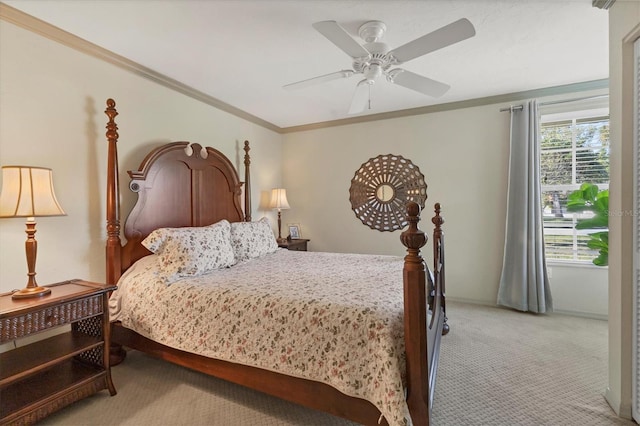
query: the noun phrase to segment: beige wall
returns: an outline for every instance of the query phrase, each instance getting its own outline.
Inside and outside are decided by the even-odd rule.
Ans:
[[[403,255],[405,251],[399,240],[399,232],[380,232],[363,225],[351,210],[349,199],[350,181],[362,163],[380,154],[397,154],[412,160],[424,174],[429,187],[426,211],[422,215],[421,229],[432,233],[433,203],[442,203],[447,253],[447,294],[449,298],[494,305],[496,300],[502,263],[509,149],[509,113],[499,111],[505,104],[494,104],[402,118],[287,134],[284,139],[283,179],[292,208],[283,213],[283,222],[301,223],[303,237],[311,239],[310,249],[320,251],[355,252]],[[607,316],[607,269],[603,268],[554,265],[550,281],[556,310],[601,318]],[[597,92],[583,92],[539,99],[547,100],[588,96]]]
[[[311,239],[310,249],[322,251],[357,252],[404,255],[405,250],[399,240],[399,232],[380,232],[363,225],[351,210],[348,191],[355,172],[365,161],[380,154],[397,154],[412,160],[424,174],[428,185],[428,199],[420,228],[429,233],[432,229],[433,203],[440,202],[443,209],[448,265],[464,265],[464,267],[450,266],[447,270],[448,296],[491,304],[495,302],[502,258],[506,200],[504,195],[507,187],[509,114],[498,112],[498,106],[486,106],[362,124],[357,124],[292,134],[285,136],[283,176],[292,209],[286,212],[286,221],[299,222],[306,237]]]
[[[33,165],[53,168],[57,196],[66,213],[66,217],[39,218],[37,227],[38,253],[36,270],[38,282],[44,284],[72,278],[81,278],[100,281],[104,279],[105,205],[106,171],[105,102],[110,96],[117,101],[120,141],[121,188],[124,215],[129,209],[135,197],[128,191],[126,170],[137,168],[144,152],[154,145],[174,140],[186,140],[216,147],[235,162],[237,158],[237,146],[247,139],[252,142],[252,176],[254,217],[261,217],[265,213],[257,211],[261,193],[281,184],[281,135],[253,124],[159,85],[143,78],[4,21],[0,21],[0,165]],[[24,219],[0,219],[0,292],[25,287],[26,273]]]
[[[610,209],[614,212],[633,212],[633,41],[640,36],[640,2],[617,0],[609,11],[610,99],[611,131],[611,164]],[[631,215],[613,214],[610,218],[609,317],[609,386],[606,392],[606,398],[614,410],[623,417],[631,418],[632,384],[632,339],[633,319],[632,310],[633,290],[632,286],[633,276],[632,240],[633,224]]]

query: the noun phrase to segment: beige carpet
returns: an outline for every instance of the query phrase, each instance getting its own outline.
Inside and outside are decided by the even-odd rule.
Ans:
[[[635,423],[617,418],[604,400],[603,393],[607,385],[607,322],[555,314],[540,316],[489,307],[449,302],[448,313],[451,332],[443,338],[432,423],[436,425],[577,425],[635,425]],[[346,426],[354,423],[301,407],[131,351],[125,363],[112,369],[117,395],[111,398],[106,391],[72,405],[44,420],[42,424],[67,426],[74,425],[201,425],[242,426],[327,425]]]

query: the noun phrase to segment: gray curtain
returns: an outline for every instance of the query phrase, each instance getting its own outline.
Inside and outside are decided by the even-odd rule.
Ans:
[[[553,311],[545,260],[543,233],[540,172],[539,122],[537,101],[533,100],[524,104],[521,110],[511,110],[509,181],[503,266],[497,300],[497,304],[523,311],[542,313]]]

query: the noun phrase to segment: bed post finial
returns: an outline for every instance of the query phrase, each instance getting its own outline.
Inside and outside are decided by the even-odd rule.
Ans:
[[[244,145],[245,157],[244,155],[245,175],[245,187],[244,191],[245,197],[245,221],[250,223],[251,219],[251,195],[250,172],[250,166],[251,162],[249,153],[250,149],[249,145],[249,141],[245,140]]]
[[[108,140],[115,139],[116,143],[119,136],[117,132],[118,127],[114,120],[118,113],[115,107],[116,105],[115,101],[110,98],[106,100],[107,107],[105,113],[109,118],[109,120],[106,127],[107,131],[106,135]]]
[[[107,215],[106,270],[106,283],[115,285],[121,274],[121,249],[119,211],[119,177],[117,153],[118,128],[114,118],[119,114],[115,108],[116,104],[114,100],[110,98],[106,102],[107,106],[105,113],[109,118],[106,135],[108,142],[107,187],[107,197],[106,201]]]
[[[405,257],[405,262],[409,257],[412,262],[422,262],[422,258],[419,250],[426,244],[428,238],[423,231],[418,229],[418,223],[420,219],[420,206],[416,203],[411,201],[406,204],[407,212],[407,220],[409,223],[408,229],[401,234],[400,238],[404,246],[407,247],[408,251],[407,257]]]
[[[404,259],[403,277],[404,293],[404,321],[407,387],[407,403],[414,424],[429,426],[429,403],[430,399],[429,384],[430,379],[427,357],[427,313],[426,266],[420,253],[420,248],[426,244],[428,237],[417,227],[420,219],[420,206],[414,202],[408,202],[406,206],[407,212],[408,229],[403,232],[400,237],[403,244],[407,249],[407,254]]]
[[[438,235],[441,235],[442,233],[441,225],[444,224],[444,220],[440,214],[441,210],[441,206],[440,203],[435,203],[434,207],[435,215],[432,219],[432,222],[435,226],[436,231],[438,232]]]

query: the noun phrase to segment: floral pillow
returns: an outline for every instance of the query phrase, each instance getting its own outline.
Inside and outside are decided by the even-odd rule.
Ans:
[[[231,223],[231,243],[235,256],[237,262],[255,258],[266,254],[275,252],[278,247],[275,237],[267,218],[263,218],[255,222],[237,222]]]
[[[230,240],[230,222],[223,220],[212,225],[201,227],[169,228],[161,228],[154,231],[141,243],[148,249],[158,255],[159,267],[158,276],[164,283],[169,284],[184,277],[202,275],[214,270],[230,266],[235,263],[234,253]]]

